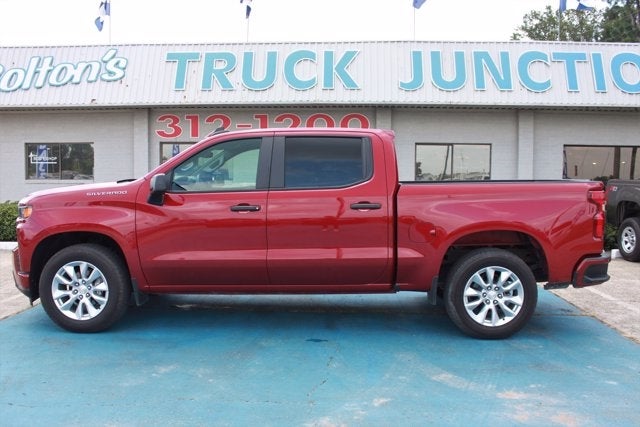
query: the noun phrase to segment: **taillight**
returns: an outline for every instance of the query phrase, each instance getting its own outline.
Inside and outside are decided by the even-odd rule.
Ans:
[[[606,218],[605,212],[606,200],[606,195],[605,191],[601,190],[588,191],[588,200],[597,206],[596,213],[594,216],[594,223],[593,234],[595,238],[600,239],[604,238]]]

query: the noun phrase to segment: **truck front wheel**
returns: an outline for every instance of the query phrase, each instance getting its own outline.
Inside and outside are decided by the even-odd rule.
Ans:
[[[42,272],[39,283],[40,296],[43,307],[51,319],[61,327],[73,332],[97,332],[107,329],[120,319],[127,309],[130,292],[130,282],[122,261],[111,251],[101,246],[92,244],[77,244],[63,249],[54,255],[46,264]]]
[[[619,251],[624,259],[630,261],[640,261],[640,246],[638,239],[640,236],[640,219],[633,217],[627,218],[621,223],[617,233],[617,240]]]
[[[491,339],[500,339],[508,337],[520,330],[528,321],[534,313],[537,302],[537,286],[534,275],[524,261],[512,253],[505,250],[492,248],[481,248],[473,251],[460,258],[453,266],[447,279],[444,298],[447,312],[451,320],[465,333],[476,338]]]

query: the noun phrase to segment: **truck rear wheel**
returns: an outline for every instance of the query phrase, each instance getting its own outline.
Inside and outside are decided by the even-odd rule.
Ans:
[[[485,339],[500,339],[508,337],[520,330],[528,321],[534,313],[537,302],[537,286],[534,275],[524,261],[512,253],[505,250],[492,248],[481,248],[473,251],[460,258],[453,266],[447,279],[444,298],[447,312],[451,320],[465,333],[473,337]]]
[[[42,272],[39,284],[40,297],[43,307],[51,319],[61,327],[73,332],[96,332],[106,330],[122,317],[127,308],[130,294],[130,282],[122,261],[111,251],[101,246],[92,244],[78,244],[61,250],[47,262]]]
[[[623,258],[629,261],[640,261],[640,245],[638,241],[640,234],[640,219],[633,217],[628,217],[620,225],[617,232],[617,240],[619,251]]]

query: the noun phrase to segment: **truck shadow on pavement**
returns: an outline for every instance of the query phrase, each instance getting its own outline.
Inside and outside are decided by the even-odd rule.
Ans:
[[[376,331],[418,329],[427,336],[431,334],[472,339],[461,333],[449,319],[442,304],[434,306],[428,303],[426,295],[418,293],[402,293],[377,295],[170,295],[153,295],[147,303],[140,307],[130,307],[126,315],[113,329],[117,331],[152,328],[200,328],[204,331],[225,327],[235,329],[268,327],[272,330],[289,330],[297,327],[306,329],[331,330],[350,327],[371,333]],[[545,291],[541,291],[540,300],[535,313],[527,326],[516,335],[559,333],[572,333],[562,316],[585,316],[579,310]]]
[[[344,328],[359,328],[364,332],[371,333],[375,331],[406,329],[408,323],[424,324],[425,332],[432,328],[454,335],[460,335],[456,327],[450,323],[443,306],[431,306],[424,295],[399,296],[395,295],[285,295],[244,296],[214,295],[154,295],[146,305],[139,307],[131,307],[123,319],[114,326],[118,330],[146,329],[150,327],[200,328],[205,331],[210,328],[259,329],[267,327],[273,331],[298,329],[335,331]]]

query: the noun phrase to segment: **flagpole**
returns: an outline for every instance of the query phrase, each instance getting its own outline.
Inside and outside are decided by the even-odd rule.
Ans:
[[[112,43],[112,27],[111,29],[112,22],[111,7],[112,1],[110,1],[109,12],[109,30],[108,28],[109,33],[108,37],[109,41],[109,45],[113,44]]]
[[[417,40],[416,39],[416,9],[417,8],[413,7],[413,41]]]
[[[558,10],[558,22],[557,37],[557,41],[560,41],[561,27],[561,22],[562,12],[560,8]]]
[[[250,26],[250,20],[251,8],[252,0],[246,0],[246,17],[245,15],[246,21],[246,40],[247,44],[249,42]],[[240,3],[244,3],[244,0],[240,0]]]

